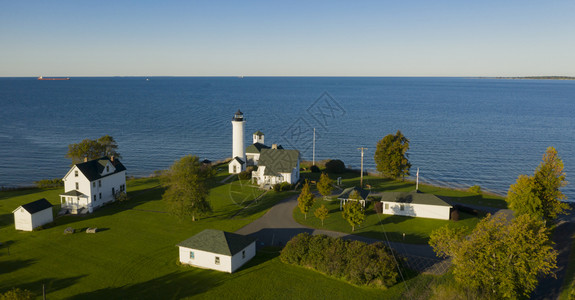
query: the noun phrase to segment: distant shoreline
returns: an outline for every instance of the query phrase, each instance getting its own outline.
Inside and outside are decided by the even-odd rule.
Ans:
[[[522,79],[541,80],[575,80],[575,77],[565,76],[525,76],[523,77],[480,77],[478,78],[485,79]]]

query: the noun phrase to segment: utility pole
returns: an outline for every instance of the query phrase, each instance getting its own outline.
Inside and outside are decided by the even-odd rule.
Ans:
[[[363,166],[364,150],[367,150],[368,148],[361,147],[356,149],[361,150],[361,167],[360,184],[360,188],[363,188]]]
[[[312,161],[312,165],[315,165],[315,144],[316,134],[316,130],[314,127],[313,138],[313,148]]]

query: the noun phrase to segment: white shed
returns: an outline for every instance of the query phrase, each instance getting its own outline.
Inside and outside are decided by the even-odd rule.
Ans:
[[[452,206],[436,196],[432,194],[425,194],[418,191],[413,191],[408,193],[396,192],[390,192],[382,193],[381,201],[383,205],[383,214],[399,215],[404,216],[450,220],[450,211]]]
[[[233,233],[226,232],[219,230],[207,229],[178,244],[179,250],[179,259],[181,263],[203,268],[211,269],[219,271],[231,273],[235,271],[256,255],[256,240],[253,238]]]
[[[15,230],[31,231],[35,228],[43,225],[49,223],[53,222],[53,217],[52,204],[45,199],[43,197],[42,199],[26,204],[20,206],[13,211],[15,223]]]

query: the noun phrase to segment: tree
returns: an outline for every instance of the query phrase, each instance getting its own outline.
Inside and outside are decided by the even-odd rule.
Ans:
[[[354,232],[355,226],[361,224],[365,219],[365,214],[362,206],[360,202],[352,200],[343,205],[343,209],[342,216],[352,227],[352,232]],[[350,197],[351,199],[351,194]]]
[[[318,208],[314,211],[314,215],[322,221],[322,228],[324,225],[324,221],[329,215],[329,211],[325,206],[323,203],[322,206]]]
[[[344,173],[346,170],[346,168],[344,162],[338,159],[334,159],[336,160],[330,160],[325,163],[325,168],[327,173],[336,173],[336,174],[340,173]]]
[[[398,130],[395,135],[389,134],[377,143],[374,159],[376,164],[376,168],[383,176],[395,179],[402,177],[409,176],[409,171],[411,167],[411,164],[408,159],[409,140]]]
[[[561,201],[568,198],[559,190],[566,185],[565,177],[562,160],[558,157],[557,152],[553,147],[549,147],[543,156],[543,160],[535,171],[533,176],[520,175],[515,184],[511,185],[506,200],[510,208],[514,211],[516,215],[528,214],[538,218],[542,218],[547,222],[553,222],[559,214],[565,213],[569,208],[568,204]]]
[[[198,217],[204,214],[212,211],[210,204],[207,199],[209,192],[209,180],[215,175],[210,165],[202,165],[197,156],[188,155],[176,161],[163,175],[162,179],[162,183],[167,189],[161,198],[168,203],[168,211],[181,220],[191,216],[193,221]]]
[[[307,219],[307,214],[314,202],[314,195],[311,193],[309,183],[306,179],[306,181],[298,198],[298,206],[305,217],[303,218]]]
[[[97,140],[85,139],[79,143],[75,144],[71,144],[68,146],[69,150],[65,157],[72,159],[73,164],[81,162],[86,158],[89,160],[96,159],[105,156],[109,157],[113,156],[117,158],[121,158],[121,154],[117,152],[118,147],[117,143],[114,138],[108,135],[106,135],[97,139]]]
[[[320,177],[320,179],[317,185],[317,188],[320,194],[324,196],[324,198],[328,198],[326,197],[332,194],[331,193],[333,189],[333,181],[326,173],[322,173]]]
[[[13,289],[6,292],[2,294],[0,294],[0,300],[30,300],[34,299],[34,295],[28,290],[24,289],[14,288]]]
[[[470,235],[466,236],[464,228],[455,229],[445,226],[431,233],[429,243],[439,257],[452,257],[453,274],[457,282],[473,290],[478,293],[485,294],[494,299],[526,297],[535,289],[539,275],[551,275],[556,267],[557,252],[552,248],[548,235],[547,229],[541,220],[525,214],[517,217],[509,222],[502,216],[488,216],[480,221]]]

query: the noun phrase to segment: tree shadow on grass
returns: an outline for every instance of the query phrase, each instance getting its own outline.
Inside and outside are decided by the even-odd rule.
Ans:
[[[32,259],[29,259],[25,260],[18,260],[0,261],[0,269],[3,274],[9,273],[15,271],[19,269],[28,267],[36,262],[36,260]]]
[[[175,272],[156,278],[147,281],[119,287],[113,287],[105,288],[81,294],[74,296],[68,299],[168,299],[179,299],[203,293],[220,285],[228,274],[210,270],[198,269],[193,267],[183,266],[181,271]],[[185,270],[190,267],[190,270]]]
[[[50,293],[61,290],[67,288],[76,284],[79,280],[88,275],[82,275],[80,276],[71,277],[65,278],[47,278],[28,283],[22,284],[6,287],[7,289],[16,288],[24,289],[32,291],[35,295],[40,296],[42,295],[42,289],[44,284],[46,290],[47,298],[50,298]]]
[[[1,215],[0,216],[0,228],[4,227],[5,226],[9,226],[14,224],[14,218],[13,214],[3,214]]]

